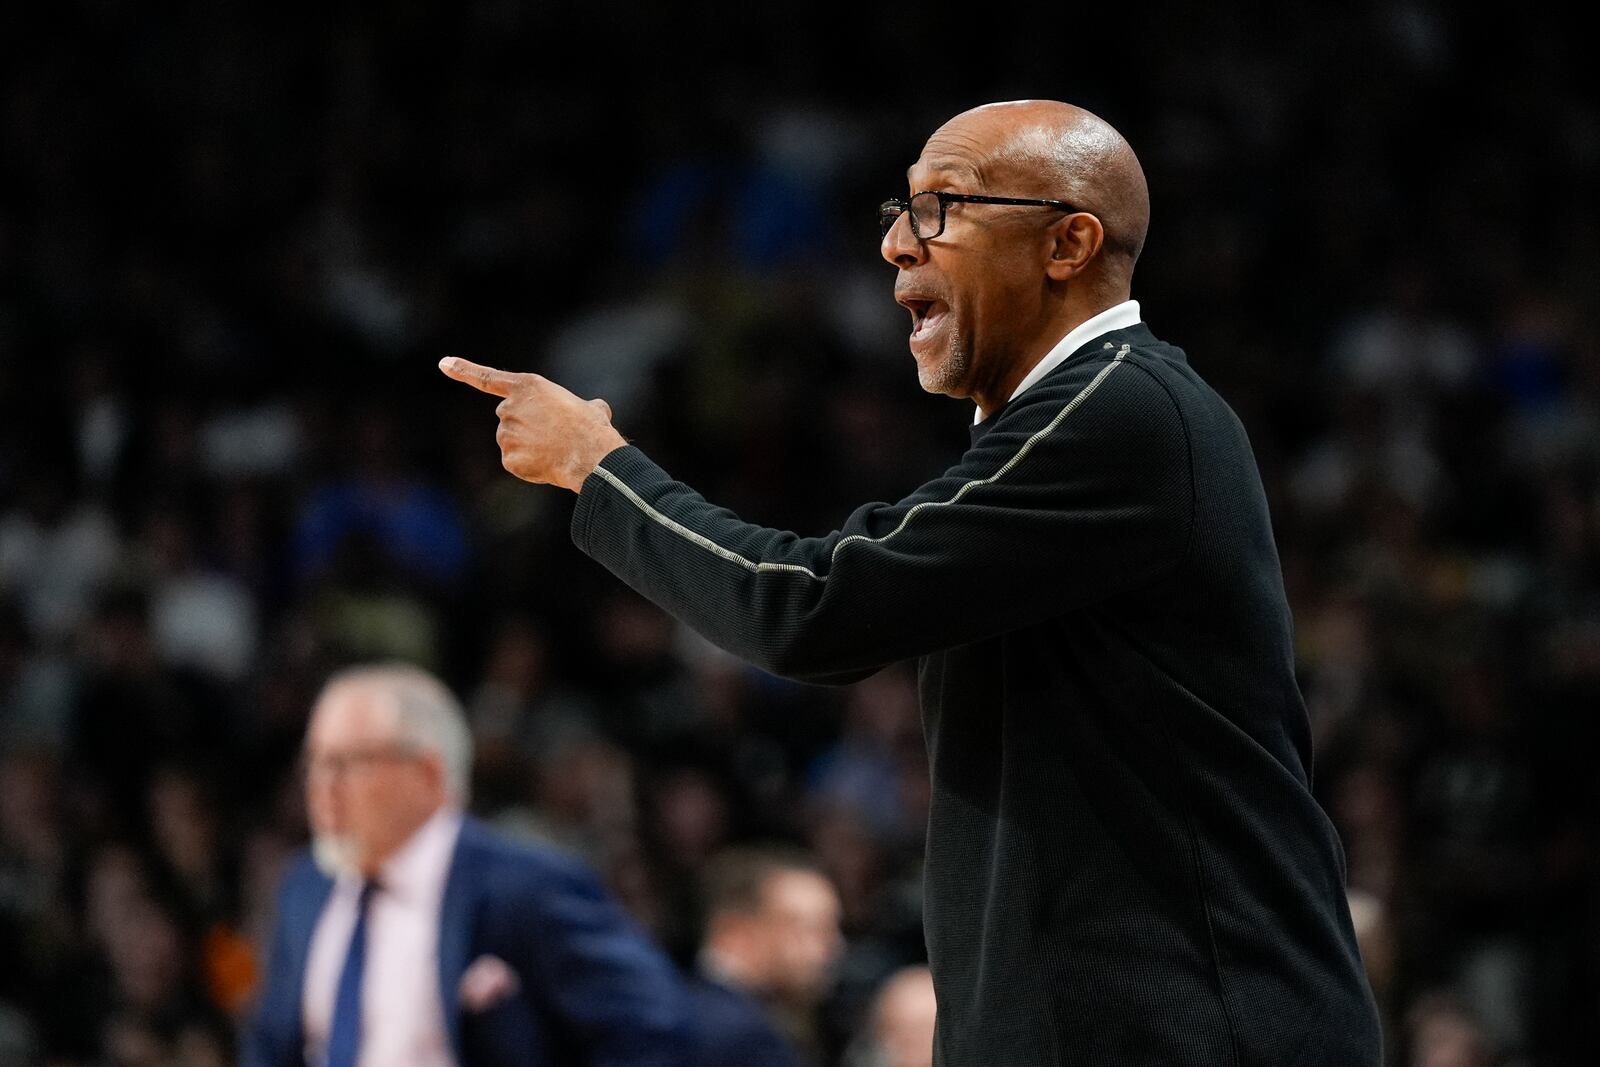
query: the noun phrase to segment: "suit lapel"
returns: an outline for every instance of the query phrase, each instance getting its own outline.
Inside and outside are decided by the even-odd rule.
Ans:
[[[301,883],[285,900],[286,913],[281,919],[285,929],[293,933],[288,945],[293,954],[288,963],[287,974],[294,976],[287,1002],[280,1008],[287,1023],[286,1035],[294,1051],[295,1062],[300,1064],[304,1045],[303,1014],[304,982],[311,944],[322,912],[332,892],[334,883],[307,859]]]
[[[457,988],[469,962],[472,933],[472,920],[477,898],[475,888],[479,881],[474,875],[477,853],[472,844],[477,832],[474,820],[465,817],[458,835],[441,904],[438,951],[440,995],[446,1027],[457,1063],[462,1061],[460,1000]]]

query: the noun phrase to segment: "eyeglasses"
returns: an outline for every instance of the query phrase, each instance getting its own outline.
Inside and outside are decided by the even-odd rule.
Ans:
[[[355,770],[361,770],[383,763],[408,761],[419,758],[423,754],[421,750],[413,746],[401,744],[377,744],[368,746],[352,748],[341,752],[302,753],[301,764],[303,774],[321,777],[341,777]]]
[[[947,204],[953,202],[1052,207],[1069,212],[1077,212],[1076,208],[1068,202],[1058,200],[1017,198],[968,194],[940,191],[923,191],[913,195],[907,200],[896,198],[883,202],[877,211],[882,235],[886,236],[900,215],[909,210],[912,233],[919,240],[928,240],[938,237],[944,230]]]

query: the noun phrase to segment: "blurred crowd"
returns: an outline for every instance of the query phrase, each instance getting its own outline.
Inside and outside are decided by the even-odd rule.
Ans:
[[[831,531],[856,503],[901,497],[960,454],[970,410],[919,393],[872,215],[940,120],[984,99],[1051,95],[1088,106],[1120,127],[1144,159],[1155,209],[1133,297],[1244,419],[1267,483],[1317,745],[1315,789],[1347,849],[1352,909],[1395,1063],[1423,1067],[1591,1064],[1600,1040],[1600,779],[1589,766],[1600,737],[1600,94],[1583,39],[1555,15],[1472,16],[1427,3],[1343,5],[1335,15],[1266,5],[1040,23],[926,9],[563,5],[195,5],[158,14],[122,0],[75,1],[0,18],[0,1067],[200,1067],[231,1062],[236,1022],[256,987],[277,878],[306,833],[298,755],[311,698],[335,666],[396,657],[437,670],[464,697],[477,741],[474,810],[504,829],[575,850],[686,968],[703,943],[707,865],[731,846],[778,842],[804,852],[837,893],[840,939],[760,990],[813,1066],[911,1067],[894,1020],[922,1011],[920,871],[929,780],[912,671],[901,665],[844,690],[792,685],[731,660],[622,587],[570,546],[570,498],[512,480],[498,465],[492,404],[437,375],[440,355],[541,372],[613,406],[620,429],[676,475],[749,519],[810,534]]]

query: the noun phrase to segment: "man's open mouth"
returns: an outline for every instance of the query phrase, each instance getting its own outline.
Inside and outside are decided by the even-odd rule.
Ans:
[[[930,334],[941,324],[948,312],[948,306],[942,301],[931,298],[909,294],[897,297],[897,301],[911,311],[913,321],[910,339],[915,340]]]

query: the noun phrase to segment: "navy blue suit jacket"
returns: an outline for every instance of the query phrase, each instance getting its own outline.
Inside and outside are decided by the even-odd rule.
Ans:
[[[439,988],[447,1027],[460,1067],[549,1067],[583,1064],[607,1067],[685,1067],[692,1062],[689,996],[675,968],[608,896],[593,875],[578,862],[555,851],[512,843],[471,818],[464,820],[447,879],[440,915]],[[264,987],[243,1035],[243,1067],[305,1067],[301,1013],[303,982],[312,934],[334,884],[304,855],[293,864],[283,883]],[[483,954],[498,957],[515,971],[521,983],[517,994],[482,1012],[466,1012],[456,997],[461,975]]]
[[[695,1067],[800,1067],[800,1061],[795,1051],[774,1029],[760,1004],[747,994],[703,974],[697,974],[688,981],[695,1014],[697,1037]]]

